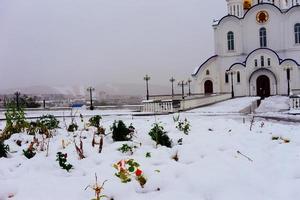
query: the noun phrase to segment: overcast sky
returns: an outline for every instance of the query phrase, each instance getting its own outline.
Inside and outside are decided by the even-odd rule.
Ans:
[[[226,0],[211,0],[207,1],[199,0],[0,0],[0,89],[23,87],[37,85],[48,85],[52,86],[65,85],[85,85],[105,83],[137,83],[144,84],[142,78],[147,72],[152,78],[152,83],[167,85],[169,77],[173,75],[177,79],[187,79],[196,67],[202,63],[205,59],[213,54],[213,42],[212,21],[221,17],[226,14]]]

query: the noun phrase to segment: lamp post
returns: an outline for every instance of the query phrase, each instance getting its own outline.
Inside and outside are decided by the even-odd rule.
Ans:
[[[174,77],[172,77],[168,80],[171,82],[172,90],[172,97],[174,97],[174,82],[176,81]]]
[[[230,70],[226,72],[227,74],[231,75],[231,95],[233,99],[235,97],[234,90],[233,79],[234,81],[233,76],[236,72],[232,70]]]
[[[94,110],[93,102],[93,98],[92,93],[95,89],[96,88],[90,87],[88,88],[87,89],[88,93],[89,91],[90,97],[90,110]]]
[[[285,72],[286,70],[287,76],[288,89],[287,93],[289,97],[290,95],[290,80],[291,78],[290,73],[292,69],[293,71],[293,68],[289,65],[288,65],[284,67]]]
[[[148,83],[151,78],[150,76],[146,75],[144,78],[144,79],[146,82],[146,99],[149,100],[149,88]]]
[[[182,80],[182,82],[181,80],[178,84],[178,86],[180,86],[182,90],[182,99],[184,99],[184,87],[188,84],[186,82]]]
[[[21,93],[17,91],[16,93],[15,91],[16,101],[17,110],[19,110],[19,105],[20,107],[19,102],[19,98]]]
[[[191,96],[191,84],[192,80],[189,78],[187,82],[188,83],[189,91],[189,96]]]

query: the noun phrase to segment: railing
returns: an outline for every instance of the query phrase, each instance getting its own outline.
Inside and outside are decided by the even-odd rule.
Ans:
[[[182,100],[182,99],[157,100],[146,100],[142,102],[143,105],[142,112],[157,113],[170,113],[187,110],[215,103],[226,100],[231,98],[231,94],[229,93],[222,93],[218,94],[206,95],[200,94],[192,96],[189,96]]]
[[[231,93],[217,93],[219,94],[215,94],[209,95],[196,97],[194,98],[186,99],[182,101],[181,100],[181,105],[180,110],[187,110],[195,108],[212,104],[226,100],[231,99]]]
[[[150,100],[148,101],[143,101],[143,106],[142,110],[143,112],[160,113],[170,113],[174,112],[173,103],[173,101],[171,100]]]
[[[290,109],[293,110],[300,110],[300,96],[291,96],[290,99]]]

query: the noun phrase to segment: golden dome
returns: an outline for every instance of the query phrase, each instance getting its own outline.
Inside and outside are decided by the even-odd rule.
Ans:
[[[251,8],[252,6],[252,0],[244,0],[243,6],[244,4],[244,9],[247,10]]]

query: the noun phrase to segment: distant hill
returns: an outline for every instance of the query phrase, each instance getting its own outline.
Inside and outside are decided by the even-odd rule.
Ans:
[[[87,86],[44,86],[40,85],[38,86],[34,86],[18,88],[13,88],[2,90],[0,90],[0,94],[11,94],[15,92],[15,91],[19,91],[24,94],[31,94],[35,95],[42,94],[61,94],[73,96],[84,96],[88,93],[86,90]],[[136,96],[144,96],[146,92],[145,85],[137,84],[115,84],[103,83],[105,84],[100,84],[93,87],[96,89],[95,94],[105,93],[109,95],[113,95]],[[149,84],[150,94],[170,94],[170,87],[166,86],[156,85]]]

